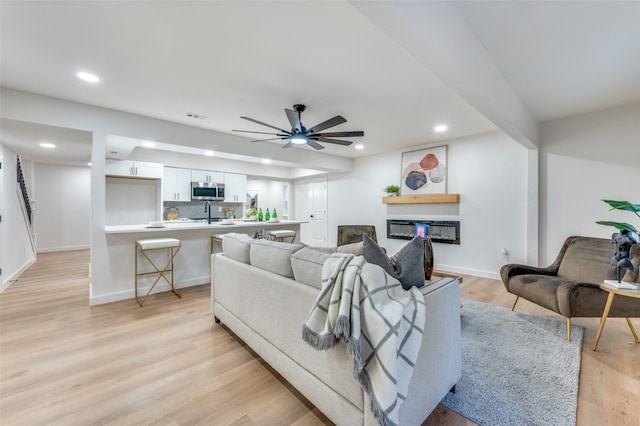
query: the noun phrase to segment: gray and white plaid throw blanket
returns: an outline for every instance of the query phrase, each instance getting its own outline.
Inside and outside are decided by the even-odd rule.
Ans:
[[[399,408],[405,399],[413,370],[421,344],[425,320],[424,298],[417,287],[405,292],[399,281],[387,274],[381,267],[366,262],[363,257],[340,253],[335,253],[324,263],[322,273],[322,289],[303,326],[303,340],[318,350],[324,350],[334,347],[340,340],[347,343],[348,351],[354,358],[354,376],[370,396],[372,413],[383,426],[398,425]]]

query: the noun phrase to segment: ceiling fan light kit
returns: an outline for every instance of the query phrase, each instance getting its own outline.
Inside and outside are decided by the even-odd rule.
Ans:
[[[338,115],[314,126],[308,129],[303,126],[301,122],[301,113],[305,111],[306,106],[301,104],[295,104],[292,109],[285,109],[285,113],[291,126],[291,131],[286,130],[251,118],[243,116],[241,118],[270,128],[278,131],[278,133],[241,130],[231,130],[237,132],[272,135],[277,137],[250,141],[255,142],[279,140],[289,140],[282,148],[288,148],[294,145],[307,145],[317,150],[324,149],[324,146],[317,142],[331,143],[346,146],[350,145],[354,142],[341,139],[334,139],[337,137],[359,137],[364,136],[364,131],[351,131],[320,133],[324,130],[346,122],[347,121],[343,116]]]

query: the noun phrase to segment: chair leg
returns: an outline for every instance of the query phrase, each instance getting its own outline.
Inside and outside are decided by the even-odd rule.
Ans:
[[[635,339],[636,344],[637,343],[640,343],[640,339],[638,337],[629,317],[626,318],[628,324]]]
[[[512,306],[511,310],[514,311],[516,305],[518,301],[520,296],[516,296],[516,298]]]
[[[571,341],[571,318],[567,318],[567,341]]]

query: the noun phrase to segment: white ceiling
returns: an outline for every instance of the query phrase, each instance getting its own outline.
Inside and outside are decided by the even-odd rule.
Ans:
[[[283,128],[289,127],[283,109],[302,102],[308,106],[302,118],[307,128],[340,113],[349,121],[330,130],[365,130],[365,137],[352,139],[365,144],[365,150],[329,145],[323,152],[340,156],[355,157],[432,143],[493,130],[520,126],[497,91],[494,98],[495,77],[511,89],[534,123],[640,101],[640,2],[586,1],[549,2],[501,1],[447,2],[447,13],[456,13],[469,31],[457,35],[450,26],[428,41],[433,45],[429,61],[421,57],[415,45],[403,40],[403,22],[377,17],[366,10],[372,3],[337,1],[181,1],[145,2],[95,1],[0,1],[1,85],[7,87],[228,133],[233,129],[270,130],[239,118],[244,115]],[[463,67],[445,72],[436,65],[461,52],[471,36],[493,63],[494,81],[486,85],[483,104],[471,90],[460,90],[460,81],[491,81],[478,69]],[[375,6],[402,15],[419,25],[443,10],[440,2],[377,2]],[[27,127],[3,120],[2,142],[19,151],[29,137]],[[82,70],[96,73],[102,81],[94,85],[76,79],[75,73]],[[447,133],[437,134],[432,128],[441,122],[450,125]],[[207,120],[186,118],[187,111],[205,115]],[[20,130],[26,134],[6,139]]]

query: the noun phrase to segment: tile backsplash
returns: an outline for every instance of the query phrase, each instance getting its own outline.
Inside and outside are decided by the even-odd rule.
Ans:
[[[205,201],[195,201],[188,203],[180,203],[164,202],[163,219],[166,219],[167,211],[169,207],[174,207],[178,209],[180,219],[181,218],[189,218],[193,219],[198,218],[206,218],[207,214],[205,211]],[[242,205],[231,203],[226,203],[215,201],[211,201],[211,218],[226,218],[226,213],[225,209],[231,209],[236,218],[242,218]]]

